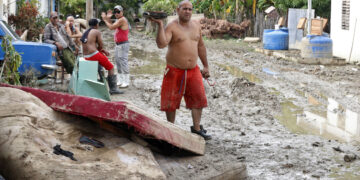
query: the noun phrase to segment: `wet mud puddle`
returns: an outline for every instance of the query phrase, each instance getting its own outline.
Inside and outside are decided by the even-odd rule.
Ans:
[[[246,72],[243,71],[239,68],[235,66],[226,64],[222,64],[216,63],[216,65],[224,69],[236,77],[242,77],[247,79],[251,82],[256,83],[261,83],[262,81],[262,80],[253,74]]]
[[[134,65],[130,67],[130,71],[135,74],[149,74],[153,75],[162,74],[166,66],[165,60],[158,55],[157,53],[153,52],[149,52],[131,47],[130,49],[129,56],[129,60],[131,61],[135,61]]]
[[[281,102],[281,107],[282,113],[275,117],[282,124],[293,133],[310,134],[321,136],[330,140],[338,140],[344,142],[357,141],[360,145],[360,118],[358,113],[344,107],[337,102],[337,101],[322,94],[313,95],[299,90],[296,90],[300,97],[304,98],[308,103],[302,106],[295,105],[297,99],[286,99]],[[224,64],[215,64],[224,69],[234,76],[245,78],[254,83],[260,83],[263,81],[253,74],[242,71],[241,69],[235,66]],[[272,89],[273,94],[280,96],[281,92]]]
[[[321,95],[321,97],[317,98],[311,94],[307,93],[301,93],[302,97],[306,99],[308,103],[303,107],[298,106],[294,104],[294,99],[287,99],[281,103],[282,113],[276,117],[281,123],[294,133],[298,133],[318,135],[330,140],[338,140],[342,142],[348,142],[355,141],[360,144],[360,119],[358,113],[346,108],[338,103],[337,101],[331,98]]]
[[[345,142],[349,142],[354,140],[360,143],[360,121],[359,114],[355,112],[345,108],[333,99],[329,98],[322,94],[314,95],[297,90],[298,93],[301,97],[306,99],[308,103],[303,108],[294,104],[295,99],[287,99],[281,102],[282,113],[276,117],[280,122],[282,124],[294,133],[311,134],[318,135],[330,139],[339,140]],[[244,72],[234,66],[221,64],[217,64],[218,66],[223,68],[236,77],[243,77],[254,83],[260,83],[263,81],[253,74]],[[280,93],[273,89],[273,93],[280,95]]]
[[[296,105],[296,99],[286,99],[281,102],[282,113],[275,117],[276,119],[293,133],[309,134],[318,135],[328,139],[338,140],[344,142],[349,142],[354,140],[360,143],[360,121],[359,114],[355,112],[345,108],[333,99],[322,94],[314,95],[297,90],[298,94],[309,103],[301,106]],[[132,68],[132,72],[136,74],[161,74],[166,64],[163,58],[160,57],[157,53],[144,51],[140,49],[132,48],[130,50],[130,59],[146,63]],[[235,77],[243,77],[254,83],[262,83],[262,80],[252,73],[245,72],[233,65],[216,63],[217,66],[227,71]],[[280,92],[273,89],[273,93],[280,96]]]

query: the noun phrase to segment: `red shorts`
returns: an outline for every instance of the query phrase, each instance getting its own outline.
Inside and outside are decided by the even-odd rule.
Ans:
[[[84,59],[91,61],[98,61],[100,65],[104,67],[106,70],[110,70],[114,68],[114,66],[108,59],[105,55],[100,52],[99,52],[94,55],[90,57]]]
[[[186,103],[186,108],[191,109],[195,108],[199,109],[207,107],[207,101],[200,68],[197,65],[195,68],[186,70],[178,69],[174,67],[167,65],[164,75],[161,91],[161,105],[160,110],[164,111],[168,111],[170,112],[179,109],[182,97],[183,95]]]

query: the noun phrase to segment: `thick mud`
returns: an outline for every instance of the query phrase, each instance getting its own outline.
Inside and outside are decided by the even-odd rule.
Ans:
[[[166,178],[155,159],[153,153],[147,148],[133,142],[126,138],[117,136],[101,129],[99,125],[87,119],[56,112],[36,97],[29,93],[13,88],[0,87],[0,162],[0,173],[7,179],[36,179],[40,180],[45,179],[152,179],[157,180]],[[79,142],[80,137],[87,136],[98,140],[104,144],[104,147],[95,148],[93,145]],[[52,147],[59,145],[62,150],[69,151],[65,154],[58,154],[62,151],[59,150],[57,155]],[[66,157],[69,153],[73,153],[70,158]]]
[[[305,65],[295,63],[254,52],[253,48],[262,44],[247,44],[239,40],[206,40],[207,51],[211,74],[211,82],[204,81],[206,88],[209,106],[203,110],[202,123],[214,139],[207,142],[205,156],[189,157],[166,156],[159,154],[155,154],[158,162],[169,179],[206,179],[217,175],[225,170],[234,167],[238,163],[246,163],[249,179],[360,179],[360,161],[344,162],[344,156],[353,154],[360,155],[358,139],[360,130],[358,114],[360,110],[359,106],[360,88],[360,67],[355,65],[335,66]],[[158,49],[154,39],[137,32],[133,32],[130,38],[132,54],[129,59],[131,70],[131,86],[126,91],[126,95],[112,96],[113,100],[128,99],[142,108],[165,119],[165,114],[159,110],[160,98],[160,89],[165,61],[166,49]],[[192,125],[191,115],[182,101],[181,108],[177,111],[176,124],[186,130]],[[104,34],[105,39],[111,39],[111,34],[106,30]],[[108,43],[110,50],[113,47]]]
[[[262,45],[244,43],[240,40],[205,40],[210,68],[211,77],[208,82],[204,80],[205,87],[208,100],[208,107],[204,109],[201,123],[214,138],[206,143],[206,152],[204,156],[185,156],[173,155],[169,156],[153,152],[158,163],[168,179],[208,179],[216,176],[230,169],[235,169],[241,164],[246,164],[248,179],[360,179],[360,171],[360,148],[359,144],[360,128],[360,67],[353,65],[337,66],[303,65],[254,52],[254,48]],[[112,101],[128,100],[145,110],[166,120],[165,113],[159,110],[160,102],[160,90],[165,62],[166,49],[158,49],[154,38],[133,30],[130,36],[130,51],[129,62],[131,77],[130,87],[125,89],[125,94],[112,96]],[[189,131],[192,124],[191,114],[182,101],[181,107],[177,111],[175,124]],[[112,38],[114,33],[102,28],[106,48],[113,54],[114,44]],[[51,89],[64,90],[64,88],[53,85]]]

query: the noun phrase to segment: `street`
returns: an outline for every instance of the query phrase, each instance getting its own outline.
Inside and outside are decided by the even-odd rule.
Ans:
[[[204,109],[201,123],[214,138],[207,142],[205,156],[195,157],[169,157],[155,153],[156,159],[169,179],[206,179],[234,167],[236,163],[242,163],[246,165],[248,174],[250,179],[309,179],[315,178],[328,179],[334,178],[353,179],[359,179],[360,161],[344,162],[344,156],[354,154],[359,155],[359,128],[360,67],[355,65],[335,66],[309,65],[299,64],[254,52],[254,47],[261,47],[261,43],[255,44],[249,44],[234,40],[205,40],[210,68],[211,78],[211,84],[204,81],[208,99],[208,108]],[[131,85],[126,91],[124,95],[112,96],[112,100],[128,100],[151,113],[165,120],[165,113],[159,110],[160,102],[160,90],[165,62],[166,49],[158,49],[154,39],[133,30],[130,39],[131,45],[129,61],[131,69]],[[177,113],[175,124],[189,131],[192,124],[190,111],[185,108],[184,101]],[[109,50],[113,50],[112,32],[103,29],[103,37]]]

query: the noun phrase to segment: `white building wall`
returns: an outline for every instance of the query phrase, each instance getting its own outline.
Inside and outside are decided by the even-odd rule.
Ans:
[[[0,18],[1,20],[5,20],[7,23],[8,17],[8,16],[12,14],[16,14],[16,0],[0,0]],[[40,0],[38,9],[41,16],[48,17],[49,13],[49,0]]]
[[[0,13],[0,19],[5,20],[7,23],[8,17],[11,14],[15,14],[16,10],[16,0],[2,0],[0,8],[1,7],[2,9]]]
[[[40,1],[39,5],[40,4],[38,8],[40,15],[44,17],[48,17],[49,13],[49,1],[47,0],[40,0],[39,3]]]
[[[8,5],[7,6],[8,10],[6,11],[8,11],[8,15],[15,14],[16,14],[16,0],[6,0],[8,1]]]
[[[4,8],[4,5],[3,0],[0,0],[0,20],[3,20],[4,19],[3,15],[4,17],[4,10],[3,12]]]
[[[331,0],[331,38],[333,41],[333,52],[334,56],[338,56],[339,57],[344,58],[349,62],[360,62],[360,10],[357,8],[360,7],[360,0],[350,0],[350,23],[349,30],[344,30],[341,28],[342,12],[342,0]],[[350,52],[352,52],[351,54],[350,56]]]

